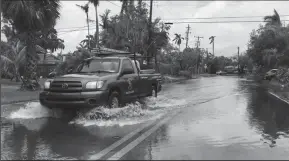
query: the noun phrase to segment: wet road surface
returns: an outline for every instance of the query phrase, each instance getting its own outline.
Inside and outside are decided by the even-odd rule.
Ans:
[[[36,102],[32,102],[26,105],[20,104],[5,106],[1,107],[1,159],[123,159],[127,160],[140,159],[258,159],[289,159],[289,105],[277,99],[254,83],[241,78],[233,77],[214,77],[192,80],[166,86],[157,99],[151,98],[144,100],[140,103],[131,104],[121,109],[94,109],[88,112],[80,112],[77,117],[59,110],[49,110],[41,106]]]

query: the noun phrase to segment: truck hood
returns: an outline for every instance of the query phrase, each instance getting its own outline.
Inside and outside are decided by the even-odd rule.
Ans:
[[[114,73],[96,73],[90,74],[86,73],[84,74],[68,74],[54,78],[53,80],[58,81],[79,81],[84,82],[92,80],[104,80],[109,79],[116,76],[118,74]]]

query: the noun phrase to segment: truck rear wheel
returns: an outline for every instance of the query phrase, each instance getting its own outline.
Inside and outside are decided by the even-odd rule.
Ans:
[[[118,92],[114,91],[110,94],[108,101],[108,107],[111,108],[119,108],[120,104],[120,96]]]

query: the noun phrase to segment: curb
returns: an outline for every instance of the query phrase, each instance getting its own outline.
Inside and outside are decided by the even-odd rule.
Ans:
[[[38,99],[31,99],[29,100],[24,100],[16,101],[12,101],[4,103],[1,103],[1,106],[6,105],[18,104],[27,102],[31,102],[38,101]]]
[[[282,101],[288,104],[289,106],[289,101],[288,101],[285,99],[279,96],[273,92],[269,91],[268,93]]]

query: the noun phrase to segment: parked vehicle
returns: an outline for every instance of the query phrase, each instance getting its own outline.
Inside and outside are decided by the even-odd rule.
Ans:
[[[225,75],[227,73],[223,71],[219,71],[215,73],[218,75]]]
[[[266,80],[270,80],[274,77],[276,76],[278,69],[273,69],[269,70],[265,75],[264,78]]]
[[[135,100],[138,98],[152,96],[157,97],[157,93],[161,90],[161,75],[154,72],[141,71],[136,63],[130,57],[116,56],[111,57],[94,57],[87,59],[79,65],[77,69],[68,74],[51,79],[46,81],[44,85],[44,91],[40,93],[39,97],[41,105],[51,108],[57,107],[61,108],[78,107],[93,107],[102,105],[106,105],[110,108],[117,108],[126,102]]]

